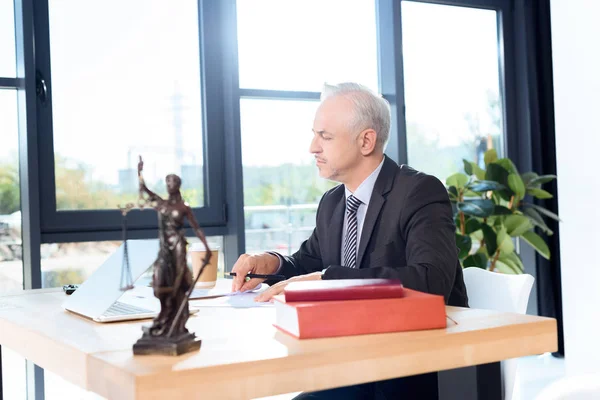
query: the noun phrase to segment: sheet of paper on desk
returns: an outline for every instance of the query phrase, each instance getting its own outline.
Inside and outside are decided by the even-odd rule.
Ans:
[[[231,288],[232,280],[228,279],[218,279],[217,282],[213,288],[209,289],[194,288],[190,296],[190,300],[209,298],[221,297],[226,296],[233,296],[239,294],[235,292],[231,292]],[[269,287],[263,283],[250,292],[259,293]]]
[[[273,307],[273,303],[269,302],[255,302],[254,299],[257,295],[269,287],[264,283],[256,289],[252,291],[243,293],[237,292],[233,293],[229,292],[225,295],[217,297],[207,297],[193,300],[189,303],[193,307],[223,307],[240,308],[263,307]]]
[[[214,298],[194,300],[189,303],[193,307],[219,307],[242,308],[265,307],[274,307],[273,303],[269,302],[255,302],[254,299],[259,293],[249,292],[251,293],[242,293],[229,296],[225,296]]]

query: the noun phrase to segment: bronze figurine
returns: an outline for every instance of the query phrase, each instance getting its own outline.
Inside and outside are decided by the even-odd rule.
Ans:
[[[188,300],[195,283],[210,259],[211,255],[205,236],[199,227],[191,208],[183,199],[180,192],[181,180],[177,175],[171,174],[166,176],[168,198],[165,200],[147,188],[142,176],[143,162],[140,155],[138,166],[139,190],[139,207],[144,208],[149,202],[153,209],[157,211],[158,219],[160,246],[158,256],[153,265],[153,276],[152,285],[155,296],[160,300],[161,310],[150,327],[143,327],[144,334],[133,347],[134,354],[160,354],[177,355],[199,349],[201,341],[188,331],[185,326],[189,316]],[[206,248],[206,256],[196,279],[192,280],[192,274],[187,264],[187,241],[185,237],[184,223],[186,217],[196,234]]]

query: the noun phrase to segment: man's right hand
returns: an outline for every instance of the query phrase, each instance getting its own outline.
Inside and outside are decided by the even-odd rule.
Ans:
[[[252,290],[265,280],[263,279],[253,278],[246,282],[245,278],[248,273],[265,274],[273,274],[278,270],[280,262],[279,258],[275,255],[266,253],[255,255],[242,254],[235,264],[232,270],[237,275],[233,277],[232,288],[232,292]]]

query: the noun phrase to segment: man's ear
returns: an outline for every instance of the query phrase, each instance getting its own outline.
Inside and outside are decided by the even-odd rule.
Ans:
[[[372,129],[366,129],[360,133],[359,138],[360,138],[359,142],[360,148],[361,153],[365,156],[369,155],[375,150],[376,146],[377,133]]]

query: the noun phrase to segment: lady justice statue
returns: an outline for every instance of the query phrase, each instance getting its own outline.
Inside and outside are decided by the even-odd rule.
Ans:
[[[143,328],[144,334],[133,347],[134,354],[160,354],[177,355],[200,349],[201,341],[188,331],[185,326],[189,316],[188,300],[195,283],[187,263],[186,252],[187,242],[185,238],[184,221],[187,218],[196,235],[206,247],[206,255],[196,281],[211,257],[211,252],[207,244],[205,236],[199,227],[191,208],[183,199],[180,192],[181,180],[177,175],[171,174],[166,176],[168,198],[164,199],[148,189],[142,176],[143,162],[140,155],[138,166],[139,190],[139,207],[144,208],[149,202],[153,209],[157,211],[158,219],[160,246],[158,256],[153,265],[153,276],[152,285],[155,296],[160,300],[161,308],[159,315],[154,319],[151,326]]]

